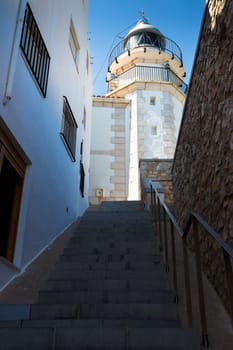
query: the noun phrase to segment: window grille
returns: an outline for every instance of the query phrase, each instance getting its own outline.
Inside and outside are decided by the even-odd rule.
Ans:
[[[82,161],[80,161],[80,192],[82,197],[84,197],[84,188],[85,174],[84,167]]]
[[[27,3],[24,19],[22,33],[20,42],[20,46],[26,60],[43,96],[46,97],[49,69],[50,61],[50,57],[47,49],[31,9]]]
[[[76,133],[78,126],[74,117],[70,106],[66,97],[63,97],[63,109],[62,124],[61,137],[72,160],[73,161],[75,161],[76,139]]]

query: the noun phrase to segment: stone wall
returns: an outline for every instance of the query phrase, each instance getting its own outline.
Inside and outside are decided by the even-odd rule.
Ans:
[[[175,214],[180,224],[184,226],[191,211],[196,211],[221,235],[223,239],[233,246],[233,118],[233,22],[233,0],[209,0],[205,12],[191,80],[175,156],[172,174],[175,205]],[[227,306],[223,271],[222,254],[212,240],[207,239],[206,235],[202,235],[202,258],[207,275]]]
[[[140,171],[140,176],[143,177],[156,179],[159,183],[160,182],[164,190],[164,197],[165,201],[168,205],[172,205],[173,203],[172,181],[171,173],[172,163],[172,159],[141,159],[139,163]]]

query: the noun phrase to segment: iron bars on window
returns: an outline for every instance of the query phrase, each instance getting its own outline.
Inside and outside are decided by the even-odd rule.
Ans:
[[[31,9],[27,2],[24,19],[22,32],[20,44],[21,49],[33,75],[43,96],[46,97],[49,70],[50,62],[50,57],[47,49]]]

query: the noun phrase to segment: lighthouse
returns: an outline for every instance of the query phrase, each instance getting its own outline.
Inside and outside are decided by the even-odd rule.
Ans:
[[[114,47],[109,56],[106,79],[108,87],[107,95],[100,97],[93,97],[92,137],[91,148],[91,177],[90,188],[92,201],[99,188],[104,200],[124,200],[139,199],[139,173],[138,169],[140,159],[172,159],[174,155],[187,88],[187,86],[183,80],[185,76],[182,53],[181,49],[173,40],[168,38],[147,20],[142,11],[142,17],[118,44]]]

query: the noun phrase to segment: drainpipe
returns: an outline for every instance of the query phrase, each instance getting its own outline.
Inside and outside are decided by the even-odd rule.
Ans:
[[[14,75],[16,67],[16,63],[18,52],[20,37],[21,32],[22,28],[23,18],[23,12],[25,0],[19,0],[14,31],[9,60],[5,85],[4,94],[3,98],[2,103],[4,106],[11,100],[12,96],[12,90]]]

